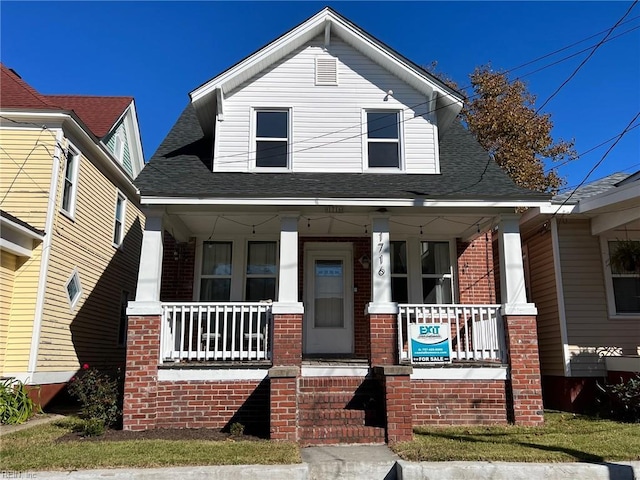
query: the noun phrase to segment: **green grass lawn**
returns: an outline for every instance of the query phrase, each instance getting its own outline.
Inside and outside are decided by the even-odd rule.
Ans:
[[[414,441],[399,443],[393,447],[394,451],[407,461],[481,461],[555,462],[640,460],[640,424],[628,424],[568,414],[546,412],[545,417],[545,425],[541,427],[520,427],[516,426],[424,428],[415,429]]]
[[[178,441],[150,440],[95,442],[91,441],[55,442],[55,439],[72,431],[74,421],[66,421],[39,426],[2,436],[0,448],[0,471],[58,470],[131,467],[157,467],[195,465],[281,464],[300,463],[301,459],[298,446],[292,443],[279,443],[266,441],[210,441],[184,440]]]

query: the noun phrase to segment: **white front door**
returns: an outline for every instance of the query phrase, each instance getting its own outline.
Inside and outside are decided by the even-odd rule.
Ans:
[[[304,354],[338,354],[351,355],[353,351],[353,265],[352,245],[348,243],[333,243],[313,244],[307,243],[305,247],[305,283]]]

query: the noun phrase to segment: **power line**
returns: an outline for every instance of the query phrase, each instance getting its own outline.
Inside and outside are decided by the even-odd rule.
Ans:
[[[630,129],[632,124],[640,117],[640,111],[639,111],[620,134],[614,143],[612,144],[601,158],[591,169],[579,184],[563,202],[552,216],[555,217],[563,206],[569,201],[580,187],[587,181],[589,177],[604,161],[608,155],[618,143]],[[637,1],[634,2],[634,6]]]

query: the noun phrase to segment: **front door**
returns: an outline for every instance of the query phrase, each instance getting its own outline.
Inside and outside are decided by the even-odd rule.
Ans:
[[[350,356],[353,352],[353,259],[351,243],[328,243],[324,244],[305,244],[305,280],[304,353],[314,355],[330,354]]]

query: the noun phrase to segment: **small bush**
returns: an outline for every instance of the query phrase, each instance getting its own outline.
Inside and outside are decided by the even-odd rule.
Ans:
[[[98,418],[90,418],[83,421],[81,428],[82,433],[86,436],[99,436],[104,434],[106,429],[104,422]]]
[[[70,395],[78,399],[81,405],[81,410],[80,415],[84,420],[99,419],[104,427],[109,427],[115,424],[120,420],[121,412],[119,404],[119,380],[99,371],[94,368],[90,368],[88,364],[85,364],[81,373],[76,377],[72,378],[68,386],[68,390]]]
[[[235,437],[242,436],[244,433],[245,427],[242,423],[236,422],[230,425],[230,434]]]
[[[27,388],[21,381],[13,379],[5,379],[0,384],[0,424],[18,424],[23,423],[40,410],[38,405],[33,402],[29,396]]]
[[[609,413],[612,417],[623,421],[634,422],[640,422],[640,374],[636,373],[635,378],[631,378],[626,382],[621,379],[619,384],[607,384],[603,387],[599,385],[600,390],[607,396]]]

